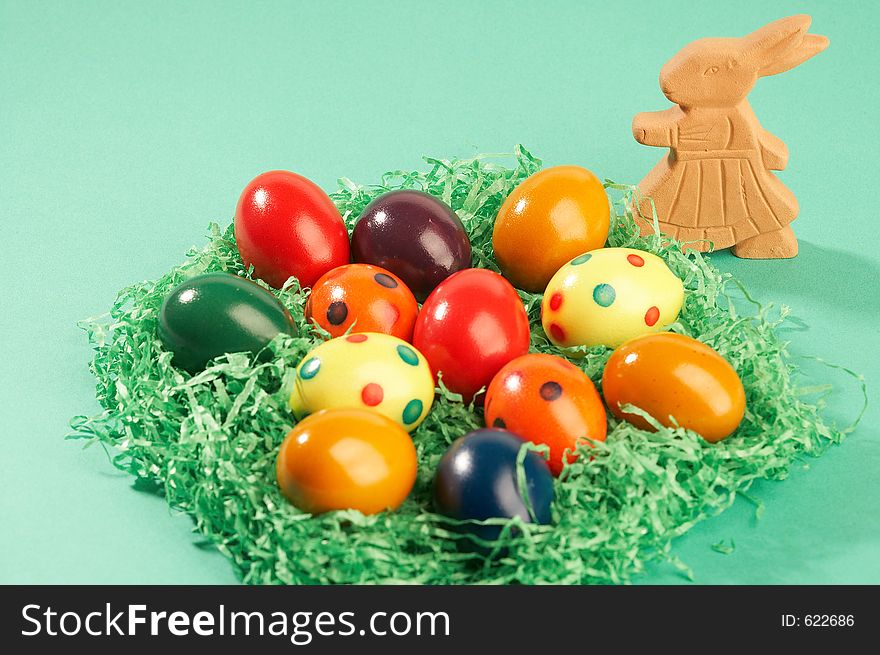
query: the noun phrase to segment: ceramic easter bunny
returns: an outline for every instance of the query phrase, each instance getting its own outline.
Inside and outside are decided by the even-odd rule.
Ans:
[[[653,198],[662,232],[686,242],[697,241],[687,247],[707,251],[711,241],[716,250],[733,246],[734,255],[747,258],[787,258],[796,256],[799,246],[790,225],[798,213],[798,203],[792,192],[770,171],[784,169],[789,156],[785,144],[761,126],[746,98],[758,78],[787,71],[828,47],[827,37],[807,33],[812,18],[801,14],[777,20],[743,38],[706,38],[687,45],[664,66],[660,73],[660,86],[665,96],[677,106],[664,111],[640,113],[633,120],[633,135],[640,144],[670,148],[670,153],[638,185],[643,196]],[[653,231],[651,205],[644,199],[636,212],[644,234]]]

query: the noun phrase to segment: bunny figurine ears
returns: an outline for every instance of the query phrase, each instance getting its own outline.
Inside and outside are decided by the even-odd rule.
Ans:
[[[633,120],[633,135],[640,144],[670,148],[670,156],[659,162],[638,185],[643,197],[634,212],[644,235],[653,232],[652,201],[662,231],[699,251],[732,247],[735,255],[747,258],[788,258],[797,255],[798,245],[790,224],[798,214],[798,201],[771,171],[784,169],[789,156],[784,142],[763,129],[746,98],[758,78],[787,71],[827,48],[827,37],[807,33],[812,18],[802,14],[775,21],[742,38],[706,38],[687,45],[662,68],[660,75],[661,91],[676,106],[664,111],[639,113]]]

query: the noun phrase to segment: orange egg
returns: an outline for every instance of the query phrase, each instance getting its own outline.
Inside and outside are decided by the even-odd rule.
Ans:
[[[605,400],[614,415],[642,429],[654,430],[643,417],[621,411],[620,406],[630,404],[640,408],[664,426],[674,427],[675,423],[698,433],[709,442],[721,441],[735,431],[744,416],[745,395],[742,383],[732,366],[712,348],[690,337],[673,333],[662,333],[638,337],[624,343],[611,354],[604,371],[602,385]]]
[[[292,504],[306,512],[315,514],[334,510],[355,509],[367,514],[396,509],[405,499],[413,487],[417,468],[416,451],[408,433],[394,421],[380,414],[364,409],[336,409],[317,412],[303,420],[290,431],[281,445],[276,465],[277,480],[282,492]]]
[[[609,204],[602,183],[592,172],[577,166],[559,166],[542,170],[523,181],[507,198],[498,213],[493,232],[493,245],[499,267],[515,287],[531,292],[542,293],[551,278],[561,266],[579,255],[604,246],[609,230]]]
[[[558,476],[563,468],[563,457],[568,463],[577,458],[570,453],[586,439],[597,441],[605,441],[607,429],[605,408],[590,378],[573,364],[559,357],[546,354],[527,354],[511,361],[498,372],[487,389],[485,408],[486,426],[503,428],[532,443],[549,445],[550,451],[549,465],[553,474]]]
[[[305,308],[306,322],[316,323],[333,337],[339,337],[350,330],[355,333],[374,332],[391,335],[410,342],[419,306],[412,293],[396,275],[378,266],[357,263],[340,266],[325,273],[313,286]]]

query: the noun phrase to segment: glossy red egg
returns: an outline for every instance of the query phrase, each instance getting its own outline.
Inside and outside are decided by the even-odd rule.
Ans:
[[[340,213],[327,194],[318,186],[306,178],[290,171],[270,171],[257,176],[246,187],[239,198],[234,221],[235,240],[245,266],[253,264],[255,276],[262,279],[275,288],[280,288],[289,277],[295,276],[303,287],[311,287],[326,271],[350,262],[350,248],[348,235]]]
[[[529,346],[529,326],[525,309],[516,291],[503,277],[489,270],[473,268],[455,273],[439,285],[427,298],[416,320],[413,343],[426,358],[435,376],[442,374],[443,383],[449,390],[461,394],[466,402],[470,401],[481,388],[487,386],[499,369],[511,360],[526,353]]]

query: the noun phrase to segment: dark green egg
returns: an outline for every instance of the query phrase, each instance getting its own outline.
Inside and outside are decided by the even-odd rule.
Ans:
[[[164,301],[160,311],[158,334],[165,348],[174,353],[172,361],[174,365],[193,373],[203,370],[211,359],[227,353],[245,352],[258,353],[279,333],[296,335],[296,328],[288,311],[271,293],[251,281],[229,273],[215,272],[196,276],[175,287]]]

